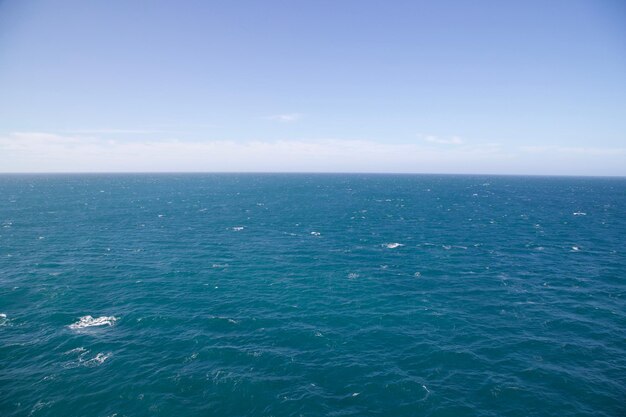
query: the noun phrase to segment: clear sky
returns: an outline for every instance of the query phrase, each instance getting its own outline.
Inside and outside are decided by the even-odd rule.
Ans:
[[[609,175],[626,175],[626,1],[536,1],[126,1],[0,0],[0,172],[97,171],[322,171]]]

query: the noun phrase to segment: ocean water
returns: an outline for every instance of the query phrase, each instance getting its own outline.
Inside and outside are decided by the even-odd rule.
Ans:
[[[0,175],[0,416],[626,416],[626,179],[408,175],[169,175]]]

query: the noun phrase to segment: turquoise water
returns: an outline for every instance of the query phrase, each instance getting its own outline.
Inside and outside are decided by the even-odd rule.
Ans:
[[[451,176],[337,175],[104,175],[0,176],[0,416],[622,416],[626,414],[626,179]]]

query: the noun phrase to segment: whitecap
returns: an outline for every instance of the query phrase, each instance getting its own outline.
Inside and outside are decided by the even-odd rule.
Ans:
[[[319,232],[313,231],[309,234],[316,236],[320,236],[322,234]]]
[[[111,352],[103,353],[97,353],[94,357],[89,358],[90,350],[86,349],[83,347],[79,347],[66,352],[64,354],[68,355],[72,354],[77,355],[76,359],[69,362],[66,362],[63,366],[67,368],[75,368],[81,366],[90,367],[94,367],[98,366],[102,364],[113,355]]]
[[[89,352],[83,347],[79,347],[72,349],[66,352],[65,353],[65,354],[80,353]]]
[[[245,227],[243,226],[236,226],[231,228],[233,229],[231,230],[235,231],[239,231],[244,230]]]
[[[571,213],[575,216],[586,216],[586,213],[584,212],[579,211]]]
[[[355,279],[359,277],[359,274],[355,273],[349,273],[348,275],[348,279]]]
[[[399,243],[395,242],[393,243],[387,243],[383,245],[383,246],[387,248],[392,249],[404,246],[404,244]]]
[[[581,249],[577,246],[573,246],[571,247],[572,251],[578,251]]]
[[[0,313],[0,326],[3,326],[7,324],[9,320],[7,319],[7,315],[3,313]]]
[[[106,325],[111,326],[117,321],[117,318],[113,316],[103,316],[96,318],[92,317],[91,315],[87,315],[80,318],[78,322],[69,325],[69,328],[74,329],[80,329],[89,327],[102,326]]]
[[[53,404],[53,401],[51,401],[45,402],[40,400],[34,405],[30,412],[29,416],[34,414],[40,410],[44,408],[49,407]]]
[[[112,356],[113,355],[109,352],[110,353],[99,353],[94,357],[90,359],[83,362],[83,365],[88,367],[99,366]]]
[[[421,273],[419,272],[415,272],[414,275],[415,278],[419,278],[421,277]]]

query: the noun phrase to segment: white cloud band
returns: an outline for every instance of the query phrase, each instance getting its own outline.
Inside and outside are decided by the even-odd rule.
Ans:
[[[83,136],[70,136],[42,133],[14,133],[0,137],[0,172],[386,172],[409,173],[472,173],[515,174],[626,175],[626,149],[610,148],[581,151],[577,150],[553,148],[544,149],[534,148],[507,150],[496,144],[466,145],[447,147],[426,144],[400,143],[395,144],[357,140],[263,141],[257,140],[242,142],[213,140],[199,141],[165,140],[114,140]]]

